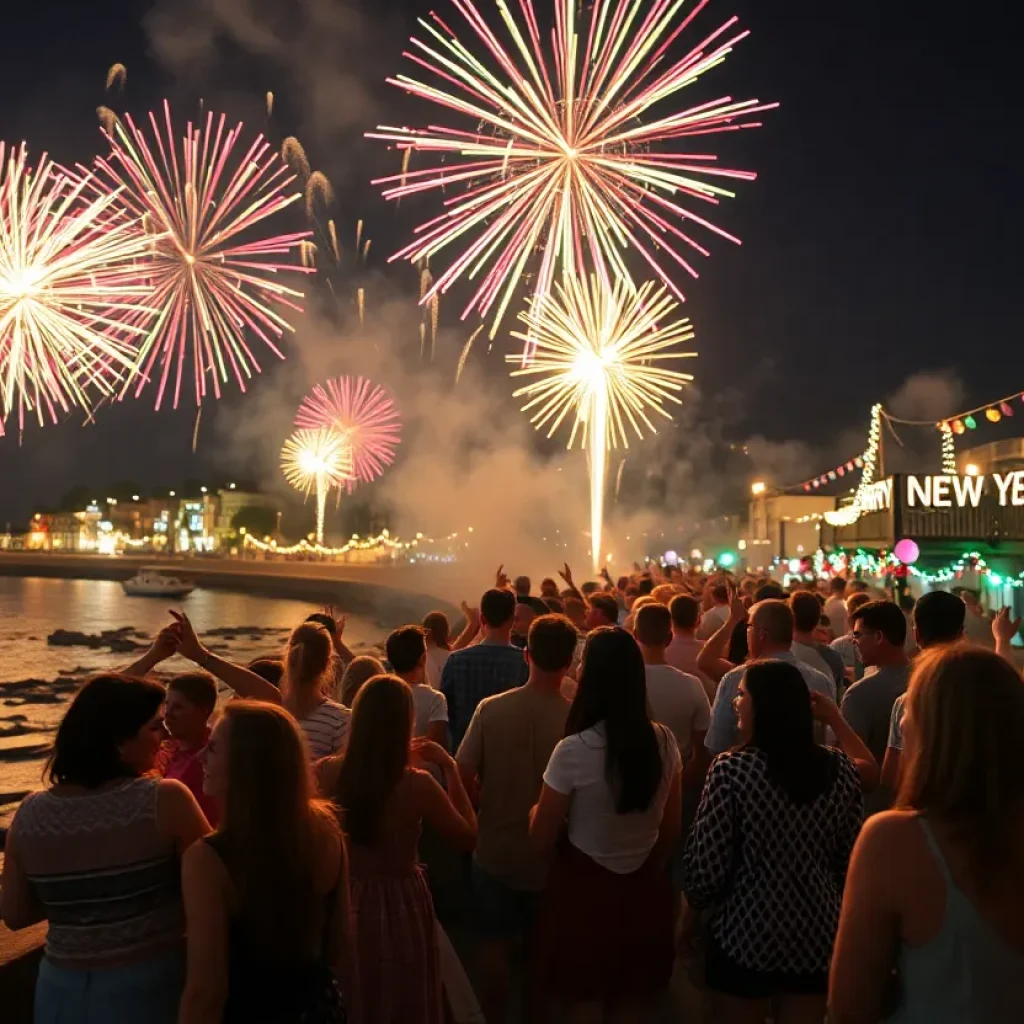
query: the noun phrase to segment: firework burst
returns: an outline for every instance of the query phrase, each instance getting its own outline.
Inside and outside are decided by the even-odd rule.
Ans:
[[[629,435],[657,431],[651,415],[671,419],[664,402],[681,403],[678,394],[693,377],[661,364],[665,360],[692,358],[696,353],[671,349],[695,336],[688,320],[668,321],[678,303],[667,289],[649,281],[636,290],[623,278],[609,288],[594,276],[564,278],[550,295],[535,299],[529,311],[518,316],[528,330],[511,332],[523,342],[532,337],[535,350],[531,362],[523,366],[520,356],[506,357],[518,364],[511,376],[531,379],[513,395],[527,399],[523,411],[531,414],[531,423],[551,437],[568,418],[572,421],[568,442],[570,448],[578,441],[588,451],[591,481],[591,537],[595,569],[599,566],[608,449],[629,446]]]
[[[282,471],[287,482],[306,496],[315,492],[317,504],[316,535],[317,543],[323,544],[326,500],[331,487],[340,487],[351,478],[353,467],[351,446],[345,433],[329,428],[298,430],[286,441],[281,453]]]
[[[24,146],[8,148],[0,142],[0,436],[7,418],[16,410],[19,428],[23,428],[26,413],[34,414],[40,424],[75,405],[89,410],[92,393],[113,395],[117,382],[129,379],[135,362],[134,342],[140,330],[126,325],[127,319],[149,316],[146,285],[140,279],[134,260],[144,256],[149,244],[135,219],[124,210],[116,192],[96,192],[89,177],[57,169],[44,155],[34,169],[29,167]]]
[[[163,123],[151,112],[148,134],[128,117],[114,122],[107,136],[112,148],[111,157],[96,162],[107,184],[121,189],[121,200],[153,236],[144,266],[157,316],[129,318],[130,325],[147,329],[138,353],[138,395],[149,380],[158,378],[157,409],[173,377],[173,406],[178,406],[185,367],[191,360],[197,404],[211,391],[220,398],[222,384],[233,375],[242,391],[260,367],[247,339],[253,335],[281,359],[280,338],[292,329],[281,310],[300,311],[301,293],[281,282],[282,271],[313,272],[310,268],[284,260],[308,237],[308,232],[267,236],[265,221],[303,196],[288,189],[295,178],[261,135],[244,152],[241,147],[242,124],[228,130],[225,117],[208,113],[200,127],[189,122],[181,140],[177,139],[168,103],[163,106]]]
[[[698,276],[684,252],[709,253],[689,232],[687,223],[732,241],[738,240],[697,213],[694,206],[734,195],[724,183],[755,178],[752,172],[720,168],[715,155],[701,150],[676,151],[674,146],[704,136],[758,126],[752,116],[775,105],[724,97],[681,110],[678,93],[723,60],[747,33],[734,31],[736,19],[730,19],[678,59],[667,54],[708,0],[697,0],[683,17],[688,0],[593,0],[582,17],[577,15],[578,0],[554,0],[554,24],[549,48],[532,0],[520,0],[520,19],[505,1],[497,4],[506,32],[502,39],[470,0],[451,0],[471,29],[477,53],[435,13],[419,22],[430,38],[413,38],[407,57],[428,74],[426,82],[403,74],[388,82],[467,118],[473,127],[380,128],[370,136],[435,157],[432,166],[377,180],[390,199],[436,190],[462,189],[445,199],[445,212],[417,228],[415,240],[391,258],[417,261],[457,247],[461,250],[436,277],[423,302],[446,290],[460,277],[472,278],[477,288],[463,314],[492,315],[492,338],[524,272],[534,274],[532,292],[541,299],[550,293],[557,271],[580,273],[585,264],[594,267],[607,286],[613,277],[629,278],[626,251],[636,251],[681,301],[684,297],[669,273],[677,267]],[[535,269],[531,256],[543,252]]]
[[[351,492],[358,482],[370,482],[378,476],[393,462],[396,448],[400,441],[400,420],[398,412],[386,391],[363,378],[344,377],[327,381],[326,386],[317,385],[301,404],[295,420],[296,427],[310,429],[333,429],[346,436],[352,450],[353,473],[346,483],[346,489]]]

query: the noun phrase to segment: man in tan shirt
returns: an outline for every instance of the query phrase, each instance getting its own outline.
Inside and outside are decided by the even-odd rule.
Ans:
[[[497,1022],[504,1019],[509,986],[509,958],[512,945],[529,931],[549,866],[549,860],[535,851],[528,838],[528,813],[539,797],[544,773],[553,749],[563,737],[570,704],[560,695],[561,682],[573,659],[578,633],[565,616],[547,614],[534,620],[529,629],[527,651],[529,678],[523,686],[483,700],[477,708],[456,756],[460,773],[469,793],[478,799],[478,839],[472,867],[473,894],[480,937],[479,966],[484,1018]]]

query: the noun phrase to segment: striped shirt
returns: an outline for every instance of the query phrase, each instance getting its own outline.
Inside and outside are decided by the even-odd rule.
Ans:
[[[332,700],[326,700],[306,717],[297,720],[305,736],[310,755],[313,760],[318,760],[338,752],[345,746],[351,713],[344,705]]]
[[[159,832],[156,820],[157,791],[162,779],[150,777],[131,780],[117,787],[76,796],[39,792],[26,797],[16,814],[11,828],[22,867],[48,919],[47,958],[63,966],[90,969],[149,959],[182,942],[184,929],[179,866],[173,839]]]

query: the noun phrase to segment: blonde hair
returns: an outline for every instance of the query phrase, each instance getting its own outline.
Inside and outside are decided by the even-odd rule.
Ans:
[[[1024,806],[1024,776],[1020,770],[1019,747],[1024,731],[1024,683],[1016,670],[996,654],[971,646],[945,646],[921,653],[916,662],[906,696],[905,714],[911,728],[911,741],[905,749],[898,805],[939,819],[950,825],[969,853],[972,874],[977,886],[1005,869],[1014,848],[1011,842]]]
[[[324,626],[313,622],[305,622],[294,629],[289,638],[284,658],[285,671],[282,689],[294,694],[311,688],[322,689],[325,678],[332,663],[333,645],[330,635]]]

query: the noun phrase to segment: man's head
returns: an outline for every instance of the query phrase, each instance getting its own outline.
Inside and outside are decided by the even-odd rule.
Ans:
[[[856,610],[872,601],[870,595],[864,592],[859,592],[848,595],[844,603],[846,608],[848,620]]]
[[[535,672],[556,674],[560,679],[571,666],[579,636],[575,627],[565,616],[550,614],[535,618],[529,628],[527,648],[527,658],[533,675]]]
[[[491,589],[486,591],[481,600],[480,609],[481,619],[485,629],[494,630],[507,630],[511,629],[517,603],[514,593],[504,589]]]
[[[751,659],[770,657],[782,652],[789,651],[792,646],[794,623],[793,613],[786,601],[779,598],[770,598],[758,602],[752,607],[748,624],[748,648]]]
[[[214,709],[217,697],[216,683],[212,675],[205,672],[192,672],[177,676],[168,683],[164,719],[165,725],[172,738],[187,743],[201,744],[206,729],[208,720]]]
[[[757,587],[754,593],[753,598],[755,604],[768,600],[779,600],[784,601],[786,596],[782,588],[779,584],[772,581],[768,581]]]
[[[532,584],[528,576],[521,575],[516,577],[513,583],[513,588],[517,596],[529,596]]]
[[[513,632],[523,637],[527,636],[531,624],[537,616],[536,613],[530,603],[519,600],[516,604],[513,619]]]
[[[684,594],[679,594],[671,601],[669,608],[673,631],[682,634],[693,634],[697,627],[700,617],[700,604],[694,597]]]
[[[661,584],[652,590],[651,597],[657,602],[667,607],[669,603],[678,591],[675,585],[671,584]]]
[[[552,578],[548,577],[541,580],[541,596],[543,599],[560,597],[558,583]]]
[[[798,634],[811,634],[819,626],[821,617],[821,603],[817,595],[806,591],[798,591],[789,597],[789,605],[792,611],[794,620],[794,631]]]
[[[585,626],[589,631],[604,626],[615,626],[618,621],[618,605],[614,598],[607,594],[599,593],[589,595],[587,612],[585,620]]]
[[[580,589],[585,598],[602,590],[602,585],[595,581],[587,581],[582,584]]]
[[[712,587],[711,594],[713,605],[728,605],[730,601],[729,592],[728,588],[723,584],[717,584]]]
[[[919,647],[924,648],[961,641],[963,635],[966,610],[964,602],[956,595],[943,591],[932,591],[922,596],[916,603],[913,614],[914,633]]]
[[[830,594],[835,597],[843,598],[846,592],[847,587],[847,583],[846,579],[839,577],[834,577],[830,580],[829,589]]]
[[[890,664],[902,659],[906,635],[906,618],[897,604],[887,600],[870,601],[859,607],[850,616],[851,632],[860,652],[863,663],[867,666]]]
[[[419,681],[422,677],[426,659],[426,643],[424,630],[418,625],[407,625],[394,630],[387,638],[385,645],[386,657],[394,673],[409,681]]]
[[[565,611],[566,616],[577,629],[582,629],[586,628],[587,607],[585,603],[575,596],[570,595],[564,599]]]
[[[850,595],[858,593],[866,593],[868,590],[868,584],[861,580],[852,580],[847,583],[846,591],[847,595]]]
[[[656,650],[663,650],[670,643],[672,634],[672,619],[670,611],[665,605],[658,603],[653,603],[642,607],[635,615],[634,636],[638,643],[643,647]]]

